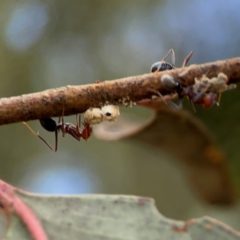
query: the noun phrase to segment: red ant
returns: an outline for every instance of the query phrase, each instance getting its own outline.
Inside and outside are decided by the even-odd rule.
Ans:
[[[90,124],[86,122],[82,123],[84,127],[82,131],[80,128],[80,116],[78,113],[76,116],[76,127],[74,124],[70,123],[64,123],[63,116],[58,118],[60,119],[59,120],[57,124],[52,118],[49,118],[39,119],[41,126],[46,130],[50,132],[55,132],[55,148],[51,147],[49,143],[37,133],[25,122],[23,122],[29,129],[32,133],[43,141],[53,152],[57,152],[58,142],[58,135],[59,131],[61,131],[64,138],[65,134],[69,134],[77,140],[80,141],[81,137],[82,138],[87,141],[90,136],[91,136],[92,132],[92,128]]]

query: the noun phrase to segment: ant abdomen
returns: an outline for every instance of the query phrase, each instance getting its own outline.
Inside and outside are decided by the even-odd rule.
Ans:
[[[56,130],[57,124],[53,119],[49,118],[42,118],[44,119],[39,119],[41,126],[46,130],[50,132],[54,132]]]
[[[166,74],[164,74],[161,78],[161,82],[166,89],[178,92],[180,90],[182,90],[182,88],[179,82],[177,82],[173,76]]]
[[[151,67],[151,72],[161,71],[170,70],[174,68],[173,65],[172,65],[168,63],[163,61],[161,61],[154,63]]]

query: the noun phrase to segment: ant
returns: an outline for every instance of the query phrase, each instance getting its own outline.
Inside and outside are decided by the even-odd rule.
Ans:
[[[164,99],[165,103],[174,109],[179,109],[179,107],[181,107],[183,95],[182,96],[183,88],[179,82],[178,82],[171,76],[167,74],[161,78],[161,82],[165,88],[173,91],[177,92],[178,96],[180,100],[179,106],[175,104],[168,100],[165,100],[163,96],[158,92],[159,96]],[[151,67],[150,71],[153,72],[157,72],[175,69],[175,54],[173,49],[170,49],[164,58],[160,61],[154,63]],[[184,60],[182,66],[180,67],[185,67],[195,51],[191,51]],[[193,110],[196,112],[195,108],[191,99],[188,98],[188,95],[187,97]],[[171,64],[164,61],[167,59],[170,54],[171,54]]]
[[[191,86],[186,87],[182,87],[178,81],[172,76],[168,74],[164,74],[161,78],[161,82],[165,88],[177,93],[180,100],[179,104],[177,105],[169,100],[165,100],[163,96],[159,92],[155,91],[165,102],[167,105],[173,109],[179,109],[182,104],[182,97],[186,96],[194,112],[196,112],[196,110],[193,103],[200,104],[206,109],[211,107],[215,104],[219,105],[222,91],[230,90],[237,87],[235,84],[231,84],[227,85],[229,78],[223,73],[218,73],[217,77],[209,78],[205,75],[199,80],[195,77],[195,83]],[[174,63],[175,65],[175,54],[173,49],[170,49],[166,56],[160,61],[153,64],[151,68],[151,72],[170,70],[175,68]],[[188,62],[193,54],[192,50],[188,55],[183,62],[182,67],[185,67]],[[172,62],[171,64],[164,61],[171,53],[171,58]]]
[[[55,148],[51,147],[49,143],[37,133],[25,122],[22,123],[27,126],[30,131],[36,136],[42,140],[53,152],[57,152],[58,142],[58,135],[59,131],[61,131],[64,138],[65,134],[69,134],[77,140],[80,141],[81,137],[85,140],[87,141],[90,136],[91,136],[92,132],[92,128],[90,124],[86,122],[83,123],[84,128],[80,130],[80,123],[81,123],[79,114],[77,114],[76,117],[76,127],[74,124],[70,123],[64,123],[63,114],[61,118],[60,116],[57,124],[52,118],[47,118],[39,119],[41,126],[46,130],[50,132],[55,132]]]

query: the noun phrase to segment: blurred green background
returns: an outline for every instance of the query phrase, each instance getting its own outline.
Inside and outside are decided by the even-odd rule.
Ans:
[[[240,56],[240,1],[206,0],[201,1],[195,0],[150,1],[146,0],[133,1],[47,0],[6,1],[2,0],[0,4],[0,77],[0,97],[9,97],[67,85],[75,85],[92,83],[97,79],[102,81],[147,73],[154,62],[160,60],[172,47],[176,52],[176,66],[180,66],[184,58],[191,50],[195,51],[190,63],[201,63]],[[185,177],[174,162],[170,161],[159,149],[154,149],[132,141],[105,142],[92,137],[87,143],[83,141],[79,142],[69,136],[63,138],[59,135],[59,151],[54,154],[22,124],[18,123],[0,127],[0,147],[1,159],[0,178],[14,185],[29,191],[52,194],[72,194],[95,193],[139,195],[153,197],[156,201],[158,209],[166,216],[177,219],[184,219],[208,215],[223,221],[240,231],[240,204],[230,207],[212,207],[196,198],[190,189]],[[221,106],[205,111],[198,106],[196,116],[201,119],[215,135],[218,143],[228,157],[233,179],[238,187],[240,173],[239,150],[240,128],[239,89],[223,94]],[[29,124],[53,145],[55,137],[42,129],[38,121],[34,121]],[[148,116],[152,112],[132,108],[127,110],[132,113],[136,111],[141,115]],[[66,121],[75,122],[75,117],[67,117]]]

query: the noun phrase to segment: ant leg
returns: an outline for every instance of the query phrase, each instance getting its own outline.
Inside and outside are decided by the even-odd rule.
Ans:
[[[55,149],[51,147],[51,145],[43,138],[37,133],[25,122],[22,123],[36,136],[40,139],[54,152],[58,151],[57,150],[57,146],[58,140],[57,130],[55,130]]]
[[[164,98],[164,97],[160,92],[153,89],[149,89],[150,91],[158,95],[163,102],[173,110],[179,110],[180,107],[176,104],[170,100]]]
[[[56,128],[55,133],[55,151],[53,152],[57,152],[58,142],[58,131]]]
[[[76,127],[78,132],[81,133],[80,124],[81,126],[81,115],[80,114],[76,114]]]
[[[62,127],[58,127],[60,128],[62,132],[62,136],[64,137],[65,135],[64,120],[64,105],[63,107],[62,116],[59,117],[58,121],[58,125]]]
[[[183,67],[185,67],[189,61],[192,56],[194,52],[195,51],[191,51],[184,60],[182,66]]]
[[[191,99],[187,96],[186,96],[191,107],[194,113],[195,112],[196,114],[196,110],[194,105],[192,99]]]
[[[172,65],[174,66],[175,64],[175,54],[173,49],[170,49],[166,56],[160,61],[165,61],[166,58],[171,54]]]
[[[221,92],[217,94],[217,103],[216,103],[219,107],[220,104],[221,96]]]

